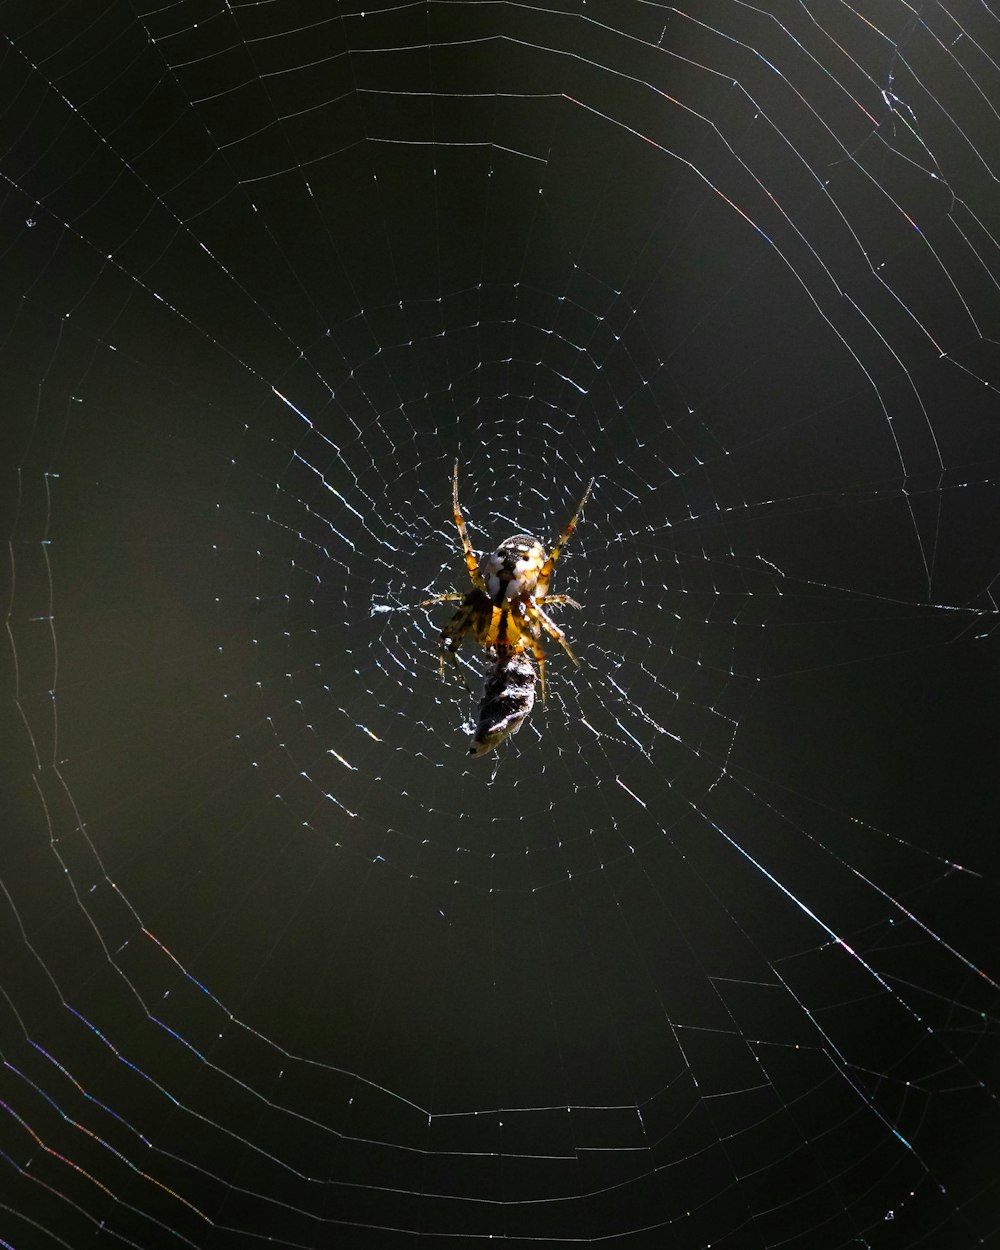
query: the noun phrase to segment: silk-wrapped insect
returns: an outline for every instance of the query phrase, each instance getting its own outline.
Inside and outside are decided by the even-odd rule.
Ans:
[[[535,671],[525,652],[498,652],[494,666],[487,675],[476,728],[470,741],[469,754],[473,756],[483,756],[520,729],[532,710],[535,699],[536,676]]]

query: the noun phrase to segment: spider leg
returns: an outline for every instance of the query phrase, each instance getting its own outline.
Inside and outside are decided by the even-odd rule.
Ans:
[[[416,606],[421,607],[431,606],[443,602],[456,602],[464,600],[466,596],[460,593],[454,592],[437,595],[419,602]]]
[[[472,613],[468,604],[464,604],[453,616],[440,633],[440,641],[442,649],[447,642],[450,650],[457,651],[463,638],[472,626]]]
[[[530,651],[538,666],[539,684],[541,698],[544,703],[546,696],[545,673],[546,656],[539,640],[526,633],[522,635],[524,646]]]
[[[539,574],[536,585],[536,598],[546,599],[549,582],[551,579],[554,567],[564,547],[574,532],[580,515],[589,497],[595,478],[591,478],[569,522],[550,552]],[[457,491],[457,463],[456,465],[456,493]]]
[[[454,598],[463,600],[463,605],[453,616],[439,635],[439,669],[441,677],[445,676],[446,655],[451,654],[453,663],[463,682],[467,686],[464,676],[461,672],[460,662],[456,654],[466,634],[473,628],[474,616],[472,607],[466,602],[467,596],[460,596],[456,594]]]
[[[458,482],[458,460],[454,464],[453,484],[453,517],[461,539],[464,556],[471,582],[474,588],[485,593],[486,587],[479,570],[479,564],[468,537],[465,522],[459,505]]]
[[[453,646],[446,647],[442,645],[439,651],[439,670],[441,678],[445,680],[446,657],[451,656],[451,664],[455,673],[466,690],[471,690],[462,668],[462,663],[457,653],[457,648]]]
[[[564,632],[535,601],[534,612],[537,616],[539,621],[547,634],[558,642],[574,665],[579,666],[579,661],[567,643]]]
[[[567,595],[547,595],[540,598],[535,598],[535,603],[539,604],[543,603],[548,604],[564,604],[579,609],[583,606]]]

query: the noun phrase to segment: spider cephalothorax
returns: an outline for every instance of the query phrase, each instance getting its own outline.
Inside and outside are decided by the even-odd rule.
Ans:
[[[568,524],[548,554],[536,538],[521,534],[507,539],[493,552],[478,559],[471,546],[458,498],[458,462],[453,473],[453,516],[460,538],[472,589],[464,595],[452,592],[424,600],[421,607],[443,602],[460,602],[460,606],[441,634],[440,662],[442,674],[447,653],[456,653],[467,633],[472,633],[478,645],[491,651],[499,664],[515,653],[529,652],[537,663],[541,696],[545,698],[545,654],[541,644],[543,634],[555,639],[574,664],[578,663],[560,627],[552,619],[547,609],[555,605],[581,606],[566,595],[549,595],[549,587],[556,561],[573,532],[593,484],[592,478]]]

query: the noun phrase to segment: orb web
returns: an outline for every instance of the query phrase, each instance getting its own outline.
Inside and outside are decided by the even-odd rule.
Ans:
[[[3,128],[2,348],[9,492],[2,999],[4,1209],[10,1245],[369,1245],[487,1241],[697,1246],[978,1246],[997,1232],[996,957],[988,834],[994,794],[997,398],[996,19],[985,5],[792,6],[422,3],[330,12],[325,4],[184,2],[158,8],[63,6],[49,15],[7,6]],[[517,532],[554,542],[591,476],[596,486],[553,582],[582,605],[558,612],[580,666],[548,645],[547,699],[496,753],[471,761],[466,751],[489,661],[466,641],[459,674],[438,672],[438,635],[452,608],[417,605],[469,582],[450,508],[454,461],[471,542],[481,554]]]

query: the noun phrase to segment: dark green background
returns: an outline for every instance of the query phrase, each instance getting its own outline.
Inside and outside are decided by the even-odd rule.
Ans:
[[[998,1235],[996,976],[998,319],[996,30],[981,6],[832,8],[703,4],[689,16],[651,4],[436,4],[350,11],[326,4],[33,5],[0,5],[0,385],[9,581],[0,826],[0,1238],[13,1247],[479,1244],[479,1240],[631,1246],[972,1247]],[[448,498],[454,459],[480,550],[521,529],[554,536],[590,475],[598,482],[557,584],[585,605],[565,620],[581,669],[552,656],[550,700],[494,762],[467,761],[465,729],[477,696],[436,680],[438,613],[381,612],[463,584]]]

